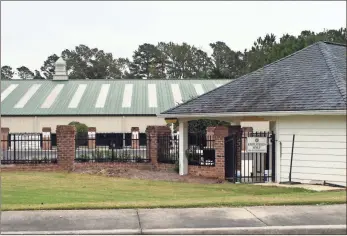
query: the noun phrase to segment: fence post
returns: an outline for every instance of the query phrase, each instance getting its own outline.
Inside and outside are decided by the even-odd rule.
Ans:
[[[57,159],[59,167],[64,170],[71,171],[72,171],[74,167],[75,151],[75,138],[76,130],[75,126],[65,125],[58,125],[56,129],[57,143]]]
[[[88,149],[95,149],[96,147],[96,127],[88,127]]]
[[[8,141],[9,132],[9,128],[7,128],[3,127],[2,129],[1,127],[1,149],[4,151],[8,150],[8,145],[9,139]]]
[[[241,126],[237,125],[239,126],[218,126],[214,129],[215,149],[215,167],[217,171],[217,177],[221,179],[225,179],[225,143],[224,138],[229,136],[230,135],[235,134],[236,136],[234,137],[238,137],[241,130]],[[240,143],[241,138],[236,139],[237,145],[236,144],[237,151],[237,155],[236,160],[238,164],[237,165],[237,169],[242,166],[240,162],[241,158],[241,141]]]
[[[139,141],[139,127],[132,127],[131,130],[131,145],[132,149],[139,149],[140,144]]]
[[[50,150],[52,146],[51,143],[51,128],[49,127],[43,127],[42,130],[42,150]]]
[[[148,159],[150,159],[152,164],[156,167],[158,164],[158,148],[160,144],[159,142],[158,144],[158,137],[161,136],[167,136],[171,135],[171,131],[169,127],[165,126],[148,126],[146,129],[146,133],[148,141],[147,144],[147,155]]]

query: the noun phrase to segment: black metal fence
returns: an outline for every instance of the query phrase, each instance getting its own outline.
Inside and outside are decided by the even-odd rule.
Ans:
[[[57,138],[56,133],[51,133],[51,143],[52,147],[55,147],[56,149],[57,145]]]
[[[161,163],[165,163],[174,164],[178,162],[179,158],[179,140],[178,136],[175,136],[167,135],[165,136],[158,136],[157,138],[158,158],[158,162]]]
[[[131,135],[129,143],[129,137],[126,138],[116,133],[96,133],[95,139],[81,134],[76,135],[75,141],[76,145],[75,154],[75,161],[78,162],[129,162],[146,163],[150,161],[147,151],[147,144],[150,140],[146,137],[144,140],[143,136],[138,139],[131,139]]]
[[[247,183],[256,183],[267,182],[274,178],[275,176],[275,134],[271,132],[246,132],[242,134],[242,143],[243,147],[241,151],[241,163],[238,164],[241,165],[240,174],[242,182]],[[251,150],[247,147],[247,139],[257,137],[263,137],[266,143],[261,150],[257,151]]]
[[[131,146],[132,138],[132,134],[130,133],[96,133],[96,137],[95,138],[97,147],[98,146],[106,146],[110,144],[110,140],[112,143],[113,147],[117,149]],[[77,136],[76,142],[76,146],[87,146],[88,144],[88,133],[78,133]],[[139,145],[145,147],[147,144],[147,140],[146,133],[140,133],[139,136]]]
[[[186,156],[188,160],[188,164],[190,165],[211,166],[215,166],[215,155],[214,140],[213,136],[206,136],[206,134],[194,133],[196,134],[192,133],[188,135],[188,148],[186,151]]]
[[[1,164],[32,164],[57,163],[57,153],[56,148],[52,146],[52,141],[50,137],[45,137],[43,138],[41,133],[10,133],[7,138],[7,140],[1,140],[1,149],[2,155]]]
[[[243,132],[239,134],[226,137],[225,142],[225,167],[226,179],[232,182],[251,183],[256,183],[267,182],[274,179],[275,175],[275,134],[271,132]],[[263,137],[263,139],[259,138]]]

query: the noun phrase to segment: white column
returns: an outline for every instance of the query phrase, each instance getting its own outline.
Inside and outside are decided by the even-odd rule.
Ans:
[[[278,123],[277,119],[276,121],[269,121],[270,131],[273,131],[275,134],[276,139],[275,143],[276,147],[275,152],[275,169],[276,173],[275,178],[275,182],[280,182],[281,180],[280,169],[281,165],[281,145],[278,129]]]
[[[185,152],[187,150],[188,146],[188,122],[186,121],[179,121],[179,175],[187,175],[188,173],[188,161],[186,157]]]

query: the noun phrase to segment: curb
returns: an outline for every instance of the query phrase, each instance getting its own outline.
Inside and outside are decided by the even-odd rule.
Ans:
[[[278,235],[288,234],[293,235],[310,235],[314,234],[317,235],[321,234],[332,235],[347,235],[347,230],[346,225],[326,225],[322,226],[318,225],[302,225],[298,226],[277,226],[255,227],[210,228],[186,228],[164,229],[145,229],[141,231],[140,229],[132,230],[134,229],[106,230],[87,230],[65,231],[23,231],[1,232],[2,235],[96,235],[94,234],[101,235],[149,235],[198,235],[196,234],[205,235],[217,234],[221,235],[225,234],[236,235],[250,235],[248,234],[257,235],[265,234],[267,235],[271,234]]]
[[[81,230],[61,231],[15,231],[1,232],[1,235],[140,235],[142,230],[138,229],[116,229],[114,230]]]
[[[318,235],[322,234],[335,235],[347,235],[347,230],[346,225],[327,225],[323,226],[317,225],[301,225],[299,226],[276,226],[254,227],[247,227],[213,228],[197,228],[157,229],[142,230],[142,234],[155,235],[166,235],[164,234],[173,235],[214,235],[222,235],[226,234],[233,235],[268,235],[266,234],[279,235],[287,234],[296,235]]]

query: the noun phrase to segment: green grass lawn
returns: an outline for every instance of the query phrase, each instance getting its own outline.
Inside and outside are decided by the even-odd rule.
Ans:
[[[193,207],[271,205],[308,204],[329,204],[346,202],[346,191],[330,192],[317,192],[296,188],[289,188],[269,187],[240,184],[198,184],[171,182],[113,178],[89,175],[57,173],[23,172],[6,172],[2,174],[2,210],[59,209],[96,209],[119,208],[143,208],[166,207]]]

